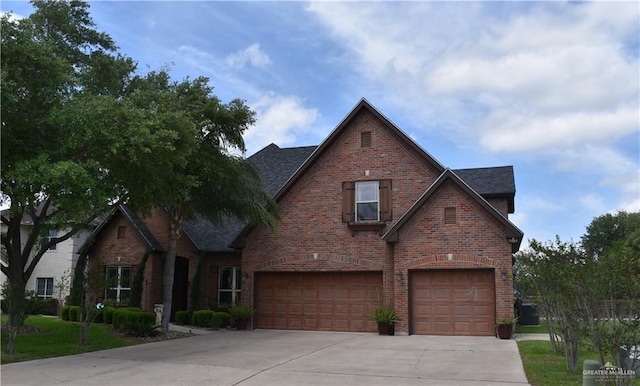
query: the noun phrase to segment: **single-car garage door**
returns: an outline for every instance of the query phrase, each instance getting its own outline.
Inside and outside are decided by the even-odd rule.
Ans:
[[[411,273],[411,333],[416,334],[451,335],[495,335],[495,303],[494,270],[430,270],[428,271],[415,271]]]
[[[382,303],[382,273],[280,273],[258,273],[256,287],[257,327],[268,329],[290,329],[336,331],[369,332],[377,331],[376,323],[367,316]]]

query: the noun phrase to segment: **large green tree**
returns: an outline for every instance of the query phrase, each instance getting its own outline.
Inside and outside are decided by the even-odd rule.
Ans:
[[[147,201],[152,189],[144,189],[144,172],[175,161],[177,133],[169,130],[157,130],[156,118],[143,110],[136,109],[123,97],[129,86],[136,65],[132,60],[118,54],[113,40],[107,35],[96,30],[88,11],[89,4],[78,1],[32,1],[35,11],[29,17],[17,20],[6,14],[2,16],[1,57],[1,126],[2,204],[9,208],[2,212],[1,220],[6,231],[0,236],[4,254],[1,269],[7,278],[10,337],[15,337],[15,333],[22,324],[25,308],[25,286],[45,251],[55,244],[72,237],[103,213],[117,200]],[[24,234],[23,220],[29,220],[31,225]],[[50,230],[59,230],[57,237],[49,238]],[[134,199],[130,193],[133,189],[139,195]],[[7,351],[13,352],[12,338]]]
[[[137,77],[131,83],[131,93],[127,96],[136,107],[149,109],[151,114],[162,117],[160,125],[168,130],[180,128],[181,132],[190,134],[183,137],[190,142],[189,150],[181,153],[183,162],[174,164],[172,168],[157,168],[146,177],[155,181],[154,203],[165,210],[169,219],[168,230],[168,245],[165,257],[163,283],[163,298],[164,312],[161,329],[167,332],[172,305],[172,294],[177,243],[182,234],[183,220],[196,216],[203,216],[218,224],[230,218],[234,218],[274,229],[276,222],[276,207],[273,199],[264,190],[258,173],[249,161],[241,155],[246,151],[242,135],[247,128],[254,123],[254,113],[242,100],[236,99],[225,105],[215,96],[207,78],[186,79],[180,82],[172,81],[164,70]]]
[[[632,212],[620,211],[614,214],[608,213],[594,218],[590,224],[586,227],[586,233],[582,236],[581,241],[583,247],[588,254],[596,257],[604,255],[611,250],[618,248],[629,239],[634,232],[640,231],[640,212]]]

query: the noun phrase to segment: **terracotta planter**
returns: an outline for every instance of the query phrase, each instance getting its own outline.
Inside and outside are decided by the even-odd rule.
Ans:
[[[239,330],[246,330],[248,326],[248,320],[236,320],[236,329]]]
[[[394,324],[390,323],[386,323],[380,322],[378,324],[378,329],[379,335],[394,335],[395,331]]]
[[[496,328],[498,336],[501,339],[511,339],[513,332],[514,325],[498,325]]]

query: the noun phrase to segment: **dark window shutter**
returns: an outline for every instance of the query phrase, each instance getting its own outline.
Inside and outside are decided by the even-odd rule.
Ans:
[[[379,180],[379,188],[380,210],[380,221],[388,221],[392,220],[391,192],[392,192],[392,179]]]
[[[342,182],[342,222],[353,222],[355,219],[355,182]]]

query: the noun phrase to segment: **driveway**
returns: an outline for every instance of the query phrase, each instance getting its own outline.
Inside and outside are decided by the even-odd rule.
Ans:
[[[63,357],[11,364],[1,366],[1,385],[51,385],[60,384],[83,385],[276,385],[528,385],[515,340],[501,340],[491,337],[408,336],[380,336],[376,334],[267,330],[239,331],[227,330],[192,337]]]

